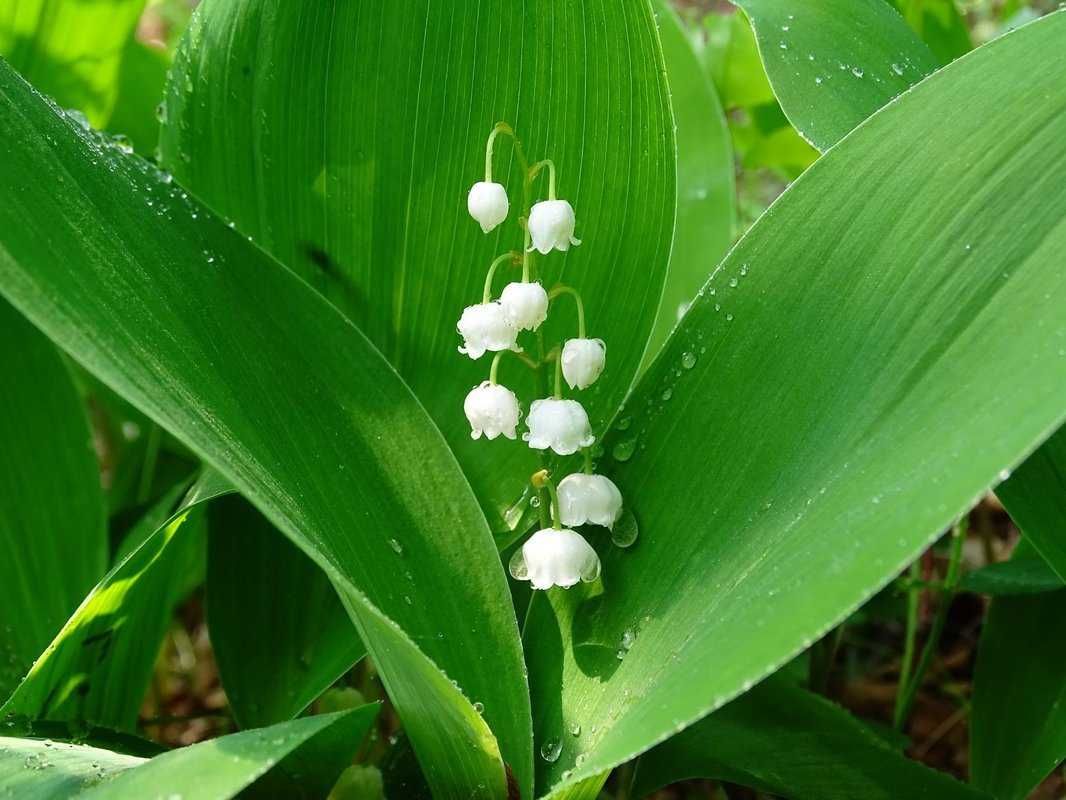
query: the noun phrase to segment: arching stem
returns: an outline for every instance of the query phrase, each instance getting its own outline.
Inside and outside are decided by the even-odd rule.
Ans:
[[[509,260],[515,261],[518,254],[513,251],[509,252],[497,257],[491,264],[488,270],[484,284],[483,299],[483,303],[490,302],[492,291],[492,284],[495,272],[499,265]]]
[[[578,317],[578,338],[582,339],[586,338],[586,333],[585,316],[583,302],[580,295],[577,290],[571,287],[563,285],[560,285],[553,288],[549,294],[549,301],[553,300],[563,294],[569,294],[573,296],[576,302]]]
[[[552,160],[547,159],[538,162],[529,169],[530,181],[534,179],[544,167],[547,167],[549,174],[549,183],[548,196],[549,200],[556,200],[556,169]]]

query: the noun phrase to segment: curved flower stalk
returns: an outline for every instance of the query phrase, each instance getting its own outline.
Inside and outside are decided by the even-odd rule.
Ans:
[[[523,235],[522,247],[496,257],[487,269],[481,302],[465,308],[456,328],[464,340],[458,351],[476,360],[486,352],[495,352],[488,379],[469,391],[463,406],[474,439],[516,439],[523,404],[514,391],[496,382],[501,359],[507,353],[541,374],[540,386],[546,383],[543,371],[553,364],[554,390],[551,396],[531,399],[522,440],[541,455],[542,468],[550,454],[564,457],[583,452],[585,471],[565,476],[557,487],[544,467],[530,479],[540,501],[541,527],[517,551],[510,567],[513,578],[530,581],[534,589],[564,588],[600,579],[600,561],[593,546],[573,527],[590,524],[611,528],[622,513],[622,494],[607,476],[593,474],[592,451],[595,439],[586,409],[578,399],[564,396],[564,381],[571,391],[587,389],[598,380],[606,365],[606,343],[587,336],[584,305],[580,293],[572,286],[557,285],[548,292],[538,279],[536,259],[581,244],[575,236],[576,214],[569,200],[557,198],[556,164],[547,158],[530,166],[512,128],[502,121],[494,127],[486,142],[484,179],[472,185],[467,198],[467,210],[486,235],[505,221],[511,208],[506,186],[493,180],[493,149],[500,134],[512,139],[516,160],[522,172],[522,211],[518,219]],[[572,297],[577,311],[577,335],[546,351],[542,327],[557,299],[565,295]],[[521,279],[508,282],[497,298],[493,290],[495,274],[504,266],[521,267]],[[533,186],[543,170],[548,174],[547,198],[533,202]],[[523,347],[518,342],[523,333],[534,338]]]

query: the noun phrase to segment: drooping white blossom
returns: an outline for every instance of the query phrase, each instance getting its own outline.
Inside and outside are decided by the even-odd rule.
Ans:
[[[581,404],[576,400],[547,398],[533,401],[527,419],[528,431],[522,435],[531,448],[543,450],[549,448],[559,455],[570,455],[585,447],[590,446],[594,441],[588,416]]]
[[[468,193],[467,204],[469,213],[479,224],[484,233],[489,233],[507,218],[509,210],[509,202],[505,187],[498,183],[485,181],[481,181],[474,184]]]
[[[468,306],[463,312],[457,326],[457,330],[464,340],[464,346],[459,347],[459,352],[468,355],[474,359],[478,359],[487,351],[518,350],[516,340],[518,331],[511,323],[503,307],[498,301]]]
[[[547,293],[539,282],[512,282],[505,287],[501,294],[499,302],[503,307],[511,323],[519,330],[535,330],[543,323],[547,316],[549,301]]]
[[[600,573],[600,562],[597,553],[582,536],[573,530],[545,528],[535,533],[523,544],[517,564],[513,562],[511,572],[516,579],[529,580],[533,589],[545,590],[556,586],[569,589],[580,581],[591,582],[596,580]]]
[[[464,412],[471,425],[473,439],[478,439],[483,435],[491,441],[501,435],[515,440],[520,413],[519,404],[514,392],[501,385],[485,381],[469,392],[464,402]]]
[[[600,339],[576,338],[565,341],[561,356],[561,363],[563,376],[570,387],[583,390],[596,381],[602,372],[605,364],[605,343]]]
[[[568,526],[591,524],[612,528],[622,513],[622,496],[616,485],[606,476],[595,474],[574,473],[564,478],[558,485],[559,510],[561,523]]]
[[[581,241],[574,237],[575,223],[575,213],[569,202],[564,200],[545,200],[532,205],[528,220],[528,226],[533,248],[543,254],[547,254],[554,249],[566,252],[571,245],[579,245]]]

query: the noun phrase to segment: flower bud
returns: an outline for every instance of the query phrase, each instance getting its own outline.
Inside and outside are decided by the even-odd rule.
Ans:
[[[549,301],[547,293],[539,282],[512,282],[506,286],[501,294],[499,302],[503,307],[511,324],[519,330],[536,330],[546,319]]]
[[[464,347],[459,347],[459,352],[468,355],[474,359],[478,359],[487,351],[497,352],[510,349],[517,350],[516,338],[518,330],[510,323],[502,306],[496,301],[469,306],[465,308],[457,326],[458,333],[464,338]]]
[[[509,209],[509,202],[504,185],[493,182],[482,181],[474,184],[468,193],[467,204],[469,213],[480,225],[484,233],[488,233],[506,219]]]
[[[532,242],[532,248],[546,255],[553,249],[567,251],[571,245],[579,245],[581,241],[574,237],[575,223],[575,213],[569,202],[564,200],[549,200],[536,203],[531,209],[528,221],[528,227]]]
[[[520,408],[515,394],[504,386],[486,381],[469,391],[464,403],[464,411],[472,429],[471,437],[476,440],[484,435],[491,441],[501,434],[510,439],[516,439],[516,429],[520,415]]]
[[[550,448],[559,455],[570,455],[594,442],[589,419],[582,405],[578,401],[547,398],[533,401],[527,419],[528,432],[523,434],[523,440],[527,442],[531,448],[542,450]]]
[[[583,390],[595,382],[603,371],[605,360],[605,343],[600,339],[585,339],[568,339],[564,345],[561,356],[561,364],[563,376],[570,387]]]
[[[572,530],[547,528],[534,533],[516,554],[510,565],[511,575],[519,580],[530,580],[533,589],[545,590],[556,586],[569,589],[580,581],[593,582],[600,576],[600,563],[597,553],[580,534]]]
[[[612,528],[622,512],[622,496],[616,485],[608,478],[603,475],[576,473],[565,477],[558,485],[559,510],[561,523],[568,526],[591,524]]]

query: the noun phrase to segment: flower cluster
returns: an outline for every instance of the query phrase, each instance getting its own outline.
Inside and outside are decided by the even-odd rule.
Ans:
[[[622,496],[610,478],[592,473],[591,449],[594,439],[588,415],[580,401],[563,397],[563,380],[571,390],[584,390],[597,381],[605,366],[606,348],[603,340],[586,337],[584,307],[579,293],[570,286],[558,285],[547,291],[538,279],[534,253],[544,256],[582,244],[574,235],[577,220],[570,202],[556,197],[556,167],[549,159],[530,165],[512,128],[501,122],[491,131],[486,145],[485,179],[472,185],[467,198],[468,211],[486,235],[506,220],[511,210],[506,188],[492,179],[493,146],[500,133],[511,137],[523,178],[523,212],[518,221],[524,233],[524,248],[498,256],[488,268],[481,302],[465,308],[456,327],[464,342],[458,351],[475,360],[494,352],[488,379],[470,390],[463,405],[474,439],[516,438],[522,410],[516,393],[497,382],[500,360],[507,352],[536,371],[554,362],[554,395],[531,401],[522,438],[532,449],[564,456],[585,452],[585,472],[570,474],[556,485],[542,468],[531,480],[539,496],[548,492],[551,520],[542,515],[542,527],[525,542],[511,562],[512,576],[530,581],[534,589],[572,586],[581,581],[596,581],[601,567],[595,550],[571,527],[588,524],[612,527],[621,514]],[[542,327],[555,300],[567,294],[577,303],[578,334],[546,352]],[[521,280],[508,283],[493,300],[494,276],[503,264],[522,268]],[[548,197],[531,204],[534,181],[545,168],[548,174]],[[528,351],[518,344],[523,331],[533,335],[534,341]]]

